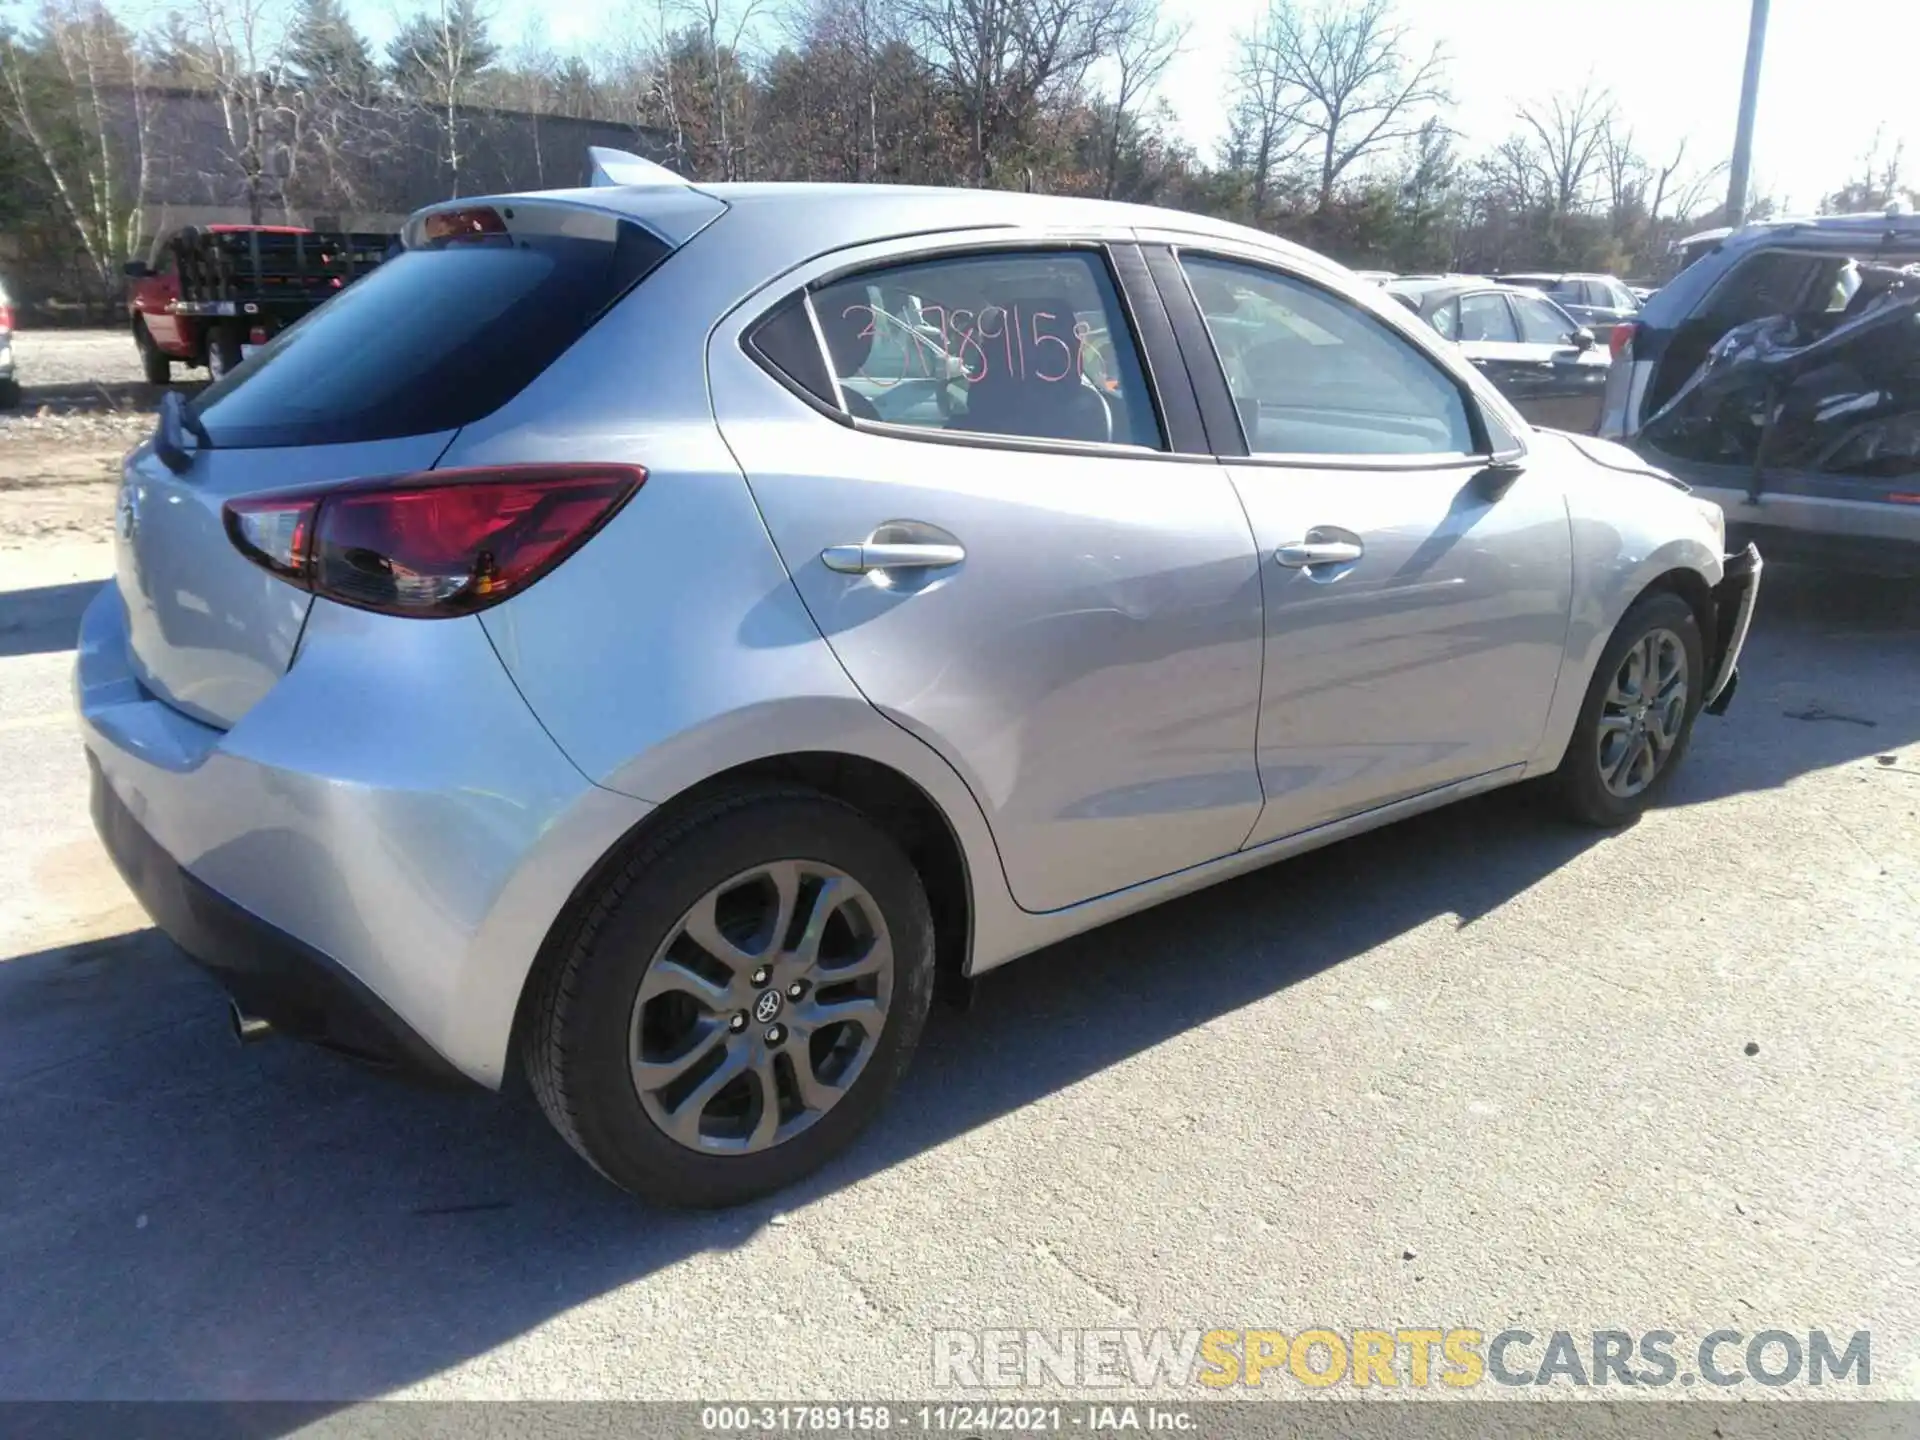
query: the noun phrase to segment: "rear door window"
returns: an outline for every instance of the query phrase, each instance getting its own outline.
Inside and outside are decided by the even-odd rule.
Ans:
[[[354,443],[451,430],[482,418],[516,395],[587,330],[604,311],[670,253],[667,244],[631,220],[579,208],[523,204],[504,211],[503,230],[480,228],[434,240],[394,258],[314,310],[194,401],[191,409],[215,449]]]
[[[789,307],[784,306],[756,328],[750,343],[761,359],[827,404],[858,420],[922,429],[1051,441],[1165,448],[1136,341],[1103,256],[1089,249],[939,256],[858,273],[819,287],[807,297],[829,365],[818,372],[796,341]]]

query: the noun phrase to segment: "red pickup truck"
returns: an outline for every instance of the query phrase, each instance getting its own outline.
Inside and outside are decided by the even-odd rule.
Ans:
[[[397,247],[395,237],[383,234],[326,232],[291,226],[214,225],[182,228],[159,238],[149,259],[127,262],[129,319],[148,382],[167,384],[173,363],[207,366],[216,380],[239,363],[247,353],[381,263]]]

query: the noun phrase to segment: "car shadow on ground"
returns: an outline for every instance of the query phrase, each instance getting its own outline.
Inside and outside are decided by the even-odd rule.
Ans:
[[[1764,574],[1753,631],[1742,658],[1740,686],[1725,718],[1701,717],[1694,754],[1662,800],[1669,807],[1709,801],[1740,793],[1778,788],[1807,773],[1853,763],[1920,769],[1920,757],[1899,758],[1902,751],[1920,742],[1920,579],[1841,574],[1799,565],[1769,565]]]
[[[153,932],[21,958],[0,966],[0,1032],[12,1038],[0,1066],[1,1321],[16,1340],[0,1351],[0,1398],[233,1396],[336,1400],[379,1395],[479,1355],[582,1303],[708,1250],[738,1247],[779,1211],[820,1199],[1214,1018],[1265,998],[1444,913],[1472,920],[1533,884],[1599,838],[1540,815],[1524,796],[1491,796],[1252,875],[1075,939],[985,978],[970,1011],[937,1010],[913,1069],[882,1118],[838,1163],[776,1200],[720,1214],[660,1213],[620,1195],[571,1155],[525,1097],[407,1086],[286,1042],[239,1049],[227,1034],[218,991]]]
[[[72,651],[82,613],[100,588],[101,581],[82,581],[18,590],[0,591],[0,658],[23,655]]]
[[[337,1400],[380,1395],[479,1356],[579,1305],[702,1253],[741,1246],[775,1213],[820,1200],[1224,1014],[1265,999],[1443,915],[1469,926],[1603,838],[1555,821],[1525,789],[1480,798],[1262,871],[1089,933],[986,977],[970,1012],[937,1011],[913,1070],[876,1126],[828,1170],[776,1199],[720,1215],[651,1211],[614,1191],[574,1158],[523,1097],[405,1087],[288,1043],[235,1048],[217,991],[152,932],[28,956],[0,966],[0,1324],[15,1339],[0,1351],[0,1397],[274,1397]],[[1707,726],[1673,803],[1685,805],[1785,782],[1816,767],[1861,761],[1920,736],[1914,593],[1857,591],[1769,576],[1769,610],[1733,714]],[[1137,1144],[1158,1141],[1143,1110]]]

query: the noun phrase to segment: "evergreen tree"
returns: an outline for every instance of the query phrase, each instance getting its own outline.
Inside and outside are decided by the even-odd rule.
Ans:
[[[341,0],[302,0],[288,35],[287,64],[289,76],[307,88],[329,86],[351,94],[364,94],[372,89],[377,75],[368,41],[355,27]]]

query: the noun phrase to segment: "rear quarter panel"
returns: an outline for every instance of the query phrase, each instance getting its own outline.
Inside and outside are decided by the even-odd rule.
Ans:
[[[764,525],[745,479],[714,422],[707,386],[706,346],[714,321],[781,267],[793,245],[728,233],[724,220],[673,257],[505,408],[462,432],[441,463],[448,466],[576,459],[634,463],[648,470],[644,487],[600,533],[537,586],[480,616],[488,636],[531,707],[570,760],[596,785],[658,805],[702,782],[751,761],[800,752],[850,753],[888,765],[918,786],[944,814],[967,861],[974,903],[976,944],[1019,923],[983,813],[962,780],[931,748],[879,714],[852,684],[806,611]]]

